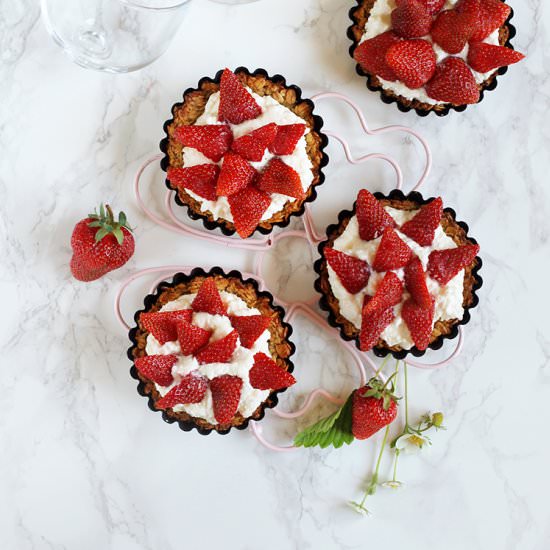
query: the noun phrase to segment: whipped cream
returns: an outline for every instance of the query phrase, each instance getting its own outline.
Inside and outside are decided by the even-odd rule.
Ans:
[[[365,26],[365,31],[360,41],[360,43],[379,35],[391,29],[391,13],[396,6],[395,0],[377,0],[373,6]],[[378,77],[383,88],[391,91],[411,101],[415,99],[424,103],[435,105],[446,103],[434,99],[428,96],[424,87],[416,89],[408,88],[405,84],[400,81],[391,82]],[[437,63],[450,56],[459,57],[466,61],[469,48],[468,43],[460,53],[453,55],[446,52],[439,46],[433,42],[429,35],[422,38],[432,43],[435,51]],[[489,78],[496,71],[494,70],[485,73],[480,73],[471,69],[477,83],[480,84]],[[482,42],[493,45],[499,45],[499,30],[497,29]],[[452,8],[459,0],[447,0],[443,8],[444,10]]]
[[[435,300],[435,310],[433,322],[439,320],[462,319],[464,313],[463,304],[464,270],[462,270],[443,287],[427,274],[426,278],[428,290]],[[351,294],[344,288],[335,272],[328,266],[329,281],[334,295],[338,300],[341,314],[359,330],[361,326],[361,311],[365,294],[373,296],[385,273],[372,272],[367,286],[355,295]],[[372,265],[381,237],[366,242],[360,238],[357,219],[354,215],[350,220],[344,232],[334,241],[333,248],[340,251],[363,260]],[[402,303],[411,296],[405,289],[400,303],[394,307],[395,320],[381,333],[382,339],[390,346],[398,345],[405,349],[410,349],[414,344],[408,328],[401,316]],[[436,230],[432,245],[424,248],[397,229],[395,230],[399,236],[419,258],[426,272],[430,252],[434,251],[458,247],[451,238],[445,233],[440,225]],[[405,211],[386,206],[385,209],[399,226],[414,217],[418,210]],[[404,269],[393,270],[403,282],[404,279]]]
[[[252,387],[249,381],[249,372],[254,362],[253,356],[260,351],[270,357],[269,344],[270,333],[267,328],[256,341],[251,349],[244,348],[239,341],[229,363],[213,363],[200,365],[195,357],[181,355],[181,349],[178,341],[171,341],[161,345],[152,334],[148,334],[145,351],[149,355],[176,355],[179,359],[172,369],[173,383],[166,387],[155,384],[157,390],[163,396],[179,383],[184,376],[192,372],[199,374],[210,380],[216,377],[227,374],[240,377],[243,382],[238,410],[245,418],[251,416],[258,407],[269,395],[269,390],[259,390]],[[204,329],[213,331],[209,342],[217,341],[234,330],[228,317],[201,312],[193,312],[192,324]],[[209,387],[202,401],[198,403],[177,405],[172,408],[176,412],[183,411],[194,417],[203,419],[212,424],[217,424],[213,410],[212,394]],[[228,315],[243,316],[258,315],[261,313],[255,308],[250,308],[240,297],[221,290],[220,296],[228,311]],[[187,294],[165,304],[160,311],[173,311],[190,308],[196,294]]]
[[[255,100],[262,109],[262,115],[252,120],[248,120],[238,125],[230,124],[235,139],[247,134],[260,127],[273,122],[279,125],[298,124],[305,124],[304,120],[282,105],[270,96],[260,96],[247,88]],[[292,154],[280,156],[281,160],[291,167],[299,174],[302,186],[305,192],[309,188],[313,180],[312,164],[307,152],[306,137],[308,130],[299,140]],[[202,212],[210,211],[215,219],[222,218],[232,223],[233,219],[227,197],[219,197],[214,201],[208,200],[186,189],[189,195],[200,203]],[[220,124],[218,117],[220,98],[220,93],[216,92],[210,96],[203,113],[196,121],[196,125]],[[271,196],[272,202],[261,218],[263,220],[269,219],[277,212],[283,209],[287,202],[293,202],[298,199],[274,192]],[[188,167],[213,162],[195,149],[184,147],[183,152],[184,166]],[[265,167],[271,159],[275,156],[266,149],[262,161],[249,163],[258,171]]]

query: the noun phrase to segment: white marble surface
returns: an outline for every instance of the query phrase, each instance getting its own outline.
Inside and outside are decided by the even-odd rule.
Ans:
[[[186,23],[164,57],[139,73],[117,76],[87,71],[72,64],[44,31],[36,0],[5,0],[0,5],[0,251],[2,411],[0,417],[0,547],[7,550],[190,549],[332,549],[441,547],[448,550],[545,549],[550,547],[548,407],[550,380],[548,309],[550,210],[548,183],[550,6],[542,0],[515,1],[516,45],[529,59],[512,69],[478,107],[444,118],[421,119],[381,103],[358,76],[348,55],[347,14],[352,0],[268,0],[233,8],[195,0]],[[399,476],[408,483],[400,493],[381,489],[369,504],[374,514],[365,520],[347,509],[346,500],[358,497],[373,463],[378,438],[338,451],[316,450],[278,456],[262,448],[247,431],[208,437],[182,432],[149,411],[128,374],[127,337],[113,316],[112,301],[120,280],[140,268],[171,263],[189,263],[251,269],[254,255],[203,244],[156,227],[139,213],[130,187],[137,165],[156,151],[171,104],[203,75],[212,75],[223,66],[262,66],[301,85],[308,95],[323,90],[340,90],[357,100],[373,125],[409,124],[431,140],[435,164],[424,193],[441,195],[469,223],[483,250],[485,285],[467,332],[464,354],[450,366],[435,372],[413,371],[410,375],[412,414],[441,408],[447,416],[448,431],[435,435],[433,447],[420,456],[403,459]],[[136,228],[137,250],[129,265],[93,284],[78,284],[68,274],[71,226],[102,199],[125,209]],[[344,352],[305,321],[296,323],[298,385],[281,401],[288,408],[320,380],[329,389],[343,394],[356,384]],[[348,168],[337,145],[331,145],[327,181],[314,208],[320,228],[335,219],[338,210],[350,204],[360,184],[387,190],[395,184],[390,170],[378,163]],[[357,153],[384,149],[403,161],[408,186],[420,172],[421,151],[399,137],[364,140],[346,109],[321,105],[327,128],[346,131]],[[292,257],[298,259],[294,293],[311,282],[301,243],[292,242]],[[297,426],[276,421],[268,414],[264,425],[268,435],[282,442]],[[145,282],[136,284],[123,305],[127,315],[136,310],[148,288]],[[161,176],[157,173],[150,178],[159,188]],[[384,462],[382,477],[389,475],[388,461]],[[280,260],[279,271],[292,263]]]

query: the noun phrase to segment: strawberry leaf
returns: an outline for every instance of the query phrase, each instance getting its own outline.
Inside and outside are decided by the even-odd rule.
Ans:
[[[321,420],[298,433],[294,440],[294,445],[298,447],[310,447],[317,446],[325,448],[331,445],[336,448],[342,447],[344,443],[349,445],[354,439],[351,428],[352,422],[352,394],[347,400],[344,405],[331,415]]]

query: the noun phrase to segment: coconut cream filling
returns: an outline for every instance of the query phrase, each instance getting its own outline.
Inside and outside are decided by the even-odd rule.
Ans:
[[[433,322],[439,320],[462,319],[464,313],[463,302],[464,270],[461,271],[443,287],[427,274],[426,279],[428,290],[435,300],[435,310]],[[343,286],[333,269],[328,265],[329,280],[334,297],[338,300],[341,314],[359,330],[361,326],[361,311],[365,294],[373,296],[378,285],[386,273],[372,271],[367,286],[356,294],[349,293]],[[350,220],[344,232],[334,241],[333,248],[340,251],[363,260],[372,265],[381,237],[366,242],[360,238],[357,219],[354,215]],[[400,303],[394,307],[395,320],[386,327],[380,337],[390,346],[400,345],[403,349],[409,349],[414,346],[410,332],[401,315],[402,303],[411,296],[405,289]],[[424,270],[426,271],[430,253],[434,250],[443,250],[457,247],[452,238],[445,234],[441,226],[438,226],[431,246],[423,247],[398,230],[395,230],[399,236],[420,259]],[[414,217],[418,210],[406,211],[385,206],[385,210],[389,213],[399,226]],[[393,270],[403,282],[404,279],[404,269]]]
[[[245,418],[251,416],[258,407],[270,394],[270,390],[259,390],[252,387],[249,381],[249,372],[254,362],[253,356],[260,351],[270,357],[269,344],[270,333],[267,328],[256,341],[251,349],[243,347],[239,340],[229,363],[213,363],[200,365],[195,357],[182,355],[179,341],[171,341],[161,345],[152,334],[148,334],[145,351],[149,355],[176,355],[179,359],[172,369],[173,383],[166,387],[154,384],[162,397],[179,383],[184,376],[192,372],[210,379],[227,374],[240,377],[243,381],[238,410]],[[193,312],[192,324],[204,329],[212,331],[210,342],[217,341],[232,332],[233,328],[228,317],[201,312]],[[203,419],[212,424],[217,424],[214,414],[211,390],[207,389],[205,396],[199,403],[177,405],[172,408],[176,412],[183,411],[194,417]],[[255,308],[250,308],[239,296],[221,290],[220,295],[229,315],[242,316],[258,315],[261,313]],[[173,311],[190,308],[196,294],[187,294],[165,304],[160,311]]]

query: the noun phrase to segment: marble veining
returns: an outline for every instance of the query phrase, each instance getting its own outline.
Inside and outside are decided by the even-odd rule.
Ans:
[[[196,0],[172,46],[155,64],[131,75],[107,75],[74,66],[45,32],[37,0],[0,2],[0,287],[4,312],[0,317],[0,360],[3,388],[0,421],[0,546],[8,550],[138,550],[196,548],[257,549],[263,541],[282,549],[357,549],[387,546],[420,549],[444,545],[447,550],[546,550],[549,546],[547,400],[550,383],[547,286],[550,246],[550,205],[547,176],[550,159],[549,89],[550,5],[540,0],[513,2],[518,33],[513,43],[529,57],[511,69],[480,105],[442,119],[400,113],[367,90],[348,55],[347,14],[353,0],[264,0],[237,8]],[[283,74],[310,95],[327,89],[345,92],[362,106],[371,125],[407,124],[422,132],[432,145],[435,165],[422,193],[441,196],[469,225],[482,247],[484,288],[467,326],[464,353],[449,367],[436,371],[410,371],[411,417],[429,410],[445,411],[447,430],[434,435],[432,448],[402,460],[399,476],[407,485],[399,493],[381,488],[369,504],[374,514],[365,520],[350,511],[345,500],[358,498],[371,471],[380,437],[339,450],[311,450],[279,455],[262,448],[246,431],[220,437],[181,432],[148,410],[128,373],[127,338],[113,317],[112,301],[120,280],[137,269],[169,263],[211,265],[252,270],[254,254],[206,244],[162,230],[139,213],[130,187],[138,164],[157,151],[163,124],[184,89],[225,66],[243,65]],[[102,200],[124,209],[135,228],[136,254],[125,267],[88,286],[72,280],[68,269],[71,227]],[[336,333],[329,337],[300,317],[295,322],[297,384],[282,397],[280,407],[291,410],[319,383],[344,397],[358,382]],[[392,171],[379,161],[349,168],[335,143],[327,148],[331,161],[313,210],[319,229],[335,221],[338,210],[349,207],[361,185],[385,192],[395,186]],[[423,160],[418,146],[399,136],[364,139],[348,109],[325,102],[318,105],[328,128],[345,133],[357,154],[383,149],[402,163],[407,188],[418,178]],[[309,296],[312,277],[302,243],[283,241],[277,251],[274,287]],[[268,437],[285,444],[299,428],[333,409],[320,401],[318,408],[299,422],[280,421],[269,413],[263,425]],[[146,175],[144,195],[153,209],[163,202],[161,173]],[[138,308],[150,280],[132,286],[123,308],[128,317]],[[382,479],[390,475],[389,455],[382,466]]]

